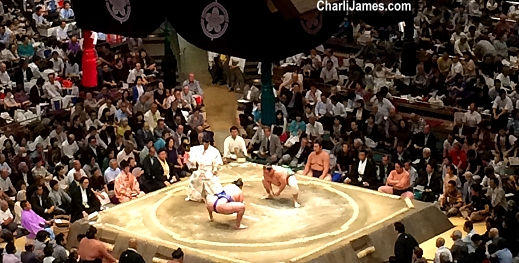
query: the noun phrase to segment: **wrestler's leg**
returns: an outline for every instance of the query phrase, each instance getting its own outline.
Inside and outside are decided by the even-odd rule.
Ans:
[[[265,191],[266,189],[267,195],[264,196],[260,199],[271,199],[273,197],[272,194],[269,189],[270,189],[271,185],[271,184],[264,179],[262,181]]]
[[[293,196],[294,206],[295,208],[299,208],[300,206],[300,204],[298,202],[298,197],[299,189],[296,177],[294,176],[290,176],[288,179],[288,184],[291,190]]]
[[[381,192],[389,194],[393,194],[393,188],[390,186],[382,186],[378,188],[378,191]]]
[[[212,223],[213,219],[213,214],[209,207],[207,207],[207,210],[209,215],[209,219]]]
[[[330,174],[327,174],[323,179],[323,180],[328,181],[332,181],[332,178]]]
[[[237,213],[236,224],[235,228],[239,229],[243,229],[247,227],[246,226],[241,224],[242,219],[245,211],[245,206],[243,203],[237,202],[230,202],[222,205],[218,207],[218,209],[219,213],[224,214],[231,215],[229,214]]]

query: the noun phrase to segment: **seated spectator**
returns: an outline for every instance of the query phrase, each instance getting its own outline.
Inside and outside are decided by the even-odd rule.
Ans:
[[[0,220],[2,220],[2,222],[0,223],[2,230],[1,236],[3,237],[6,235],[18,235],[17,231],[18,227],[15,221],[8,204],[5,200],[0,200]]]
[[[156,150],[153,146],[149,149],[149,153],[142,162],[144,173],[139,179],[140,183],[140,188],[142,192],[149,193],[161,189],[166,186],[169,186],[170,184],[164,176],[165,172],[159,160],[156,156]]]
[[[410,182],[410,176],[408,172],[404,170],[404,165],[398,161],[395,165],[395,169],[389,175],[386,181],[386,185],[378,188],[378,191],[385,193],[391,194],[413,198],[411,193],[409,192],[411,187]]]
[[[65,248],[67,240],[66,241],[65,234],[61,233],[55,236],[55,247],[54,245],[53,250],[52,257],[56,260],[60,262],[65,262],[68,258],[68,252],[66,248]]]
[[[93,262],[101,261],[109,263],[114,263],[117,261],[107,250],[106,246],[100,241],[96,239],[97,230],[94,226],[90,226],[90,227],[86,233],[85,237],[79,242],[78,253],[79,257],[84,261]]]
[[[439,203],[441,210],[445,212],[447,216],[454,216],[458,215],[460,209],[463,205],[463,201],[461,193],[456,186],[456,182],[452,180],[448,181],[446,190],[443,195],[441,195],[439,199]]]
[[[353,164],[351,169],[349,173],[343,181],[344,183],[349,184],[356,186],[368,188],[373,190],[377,189],[380,184],[379,180],[377,180],[376,167],[374,161],[369,158],[365,150],[359,150],[358,153],[358,160]]]
[[[87,217],[89,214],[100,211],[101,206],[99,201],[89,186],[89,179],[86,177],[82,177],[79,181],[80,186],[73,191],[71,190],[70,194],[72,199],[71,208],[72,214],[71,221],[75,221],[82,218]]]
[[[247,156],[247,147],[242,137],[238,135],[240,130],[235,126],[231,126],[230,131],[231,135],[227,137],[224,141],[224,147],[223,162],[226,163],[233,159],[242,158]]]
[[[487,196],[489,197],[492,208],[492,213],[502,215],[508,210],[508,204],[506,199],[505,192],[500,184],[499,180],[495,177],[489,179],[489,187],[487,192]]]
[[[464,258],[462,257],[468,255],[468,249],[467,245],[463,242],[462,238],[462,234],[460,230],[456,230],[452,232],[451,237],[454,243],[450,249],[451,254],[453,258],[454,262],[459,262]]]
[[[305,163],[312,150],[309,146],[308,138],[304,137],[301,137],[300,141],[292,145],[282,157],[279,161],[278,165],[288,164],[291,167],[297,167],[301,164]]]
[[[485,220],[489,216],[491,211],[489,206],[491,205],[490,201],[483,193],[480,185],[474,184],[470,187],[472,196],[471,200],[472,202],[460,208],[460,213],[466,220],[470,220],[472,222],[481,222]]]
[[[145,193],[140,190],[138,181],[130,171],[130,166],[127,161],[123,161],[120,165],[122,169],[119,175],[116,177],[114,186],[115,192],[115,196],[119,202],[126,202],[142,196]]]
[[[323,151],[321,142],[317,141],[313,141],[313,152],[309,154],[308,159],[306,163],[305,168],[302,173],[303,175],[310,176],[324,180],[331,181],[331,175],[329,174],[330,168],[330,157],[328,153]]]
[[[29,199],[31,204],[31,208],[34,209],[34,212],[43,218],[47,220],[52,219],[55,211],[55,206],[52,205],[52,202],[48,195],[42,188],[46,186],[41,185],[36,187],[36,190]]]
[[[283,146],[281,144],[279,137],[276,135],[271,133],[271,127],[265,127],[263,128],[265,136],[260,145],[259,154],[258,152],[258,157],[263,158],[267,160],[267,162],[278,162],[282,155]]]
[[[421,194],[421,200],[427,202],[432,202],[438,199],[442,192],[442,188],[441,177],[436,171],[432,163],[428,163],[425,169],[421,172],[421,176],[417,179],[416,185],[423,187],[423,191]]]
[[[38,215],[33,211],[30,202],[23,200],[20,204],[23,210],[21,214],[21,226],[29,232],[28,239],[34,239],[39,231],[44,230],[52,234],[53,236],[53,230],[48,226],[52,225],[52,221],[47,221],[43,218]]]
[[[49,195],[49,199],[50,197],[52,207],[55,207],[56,213],[59,214],[67,214],[70,210],[71,198],[60,186],[58,181],[54,180],[52,180],[49,185],[51,189]]]

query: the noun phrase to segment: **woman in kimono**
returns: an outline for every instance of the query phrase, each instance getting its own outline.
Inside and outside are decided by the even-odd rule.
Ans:
[[[189,162],[199,168],[193,172],[190,178],[186,201],[204,202],[203,198],[207,195],[214,195],[222,191],[222,187],[216,174],[218,169],[223,163],[220,153],[218,149],[210,145],[212,139],[208,136],[204,136],[203,141],[203,145],[200,145],[192,147],[189,153]]]

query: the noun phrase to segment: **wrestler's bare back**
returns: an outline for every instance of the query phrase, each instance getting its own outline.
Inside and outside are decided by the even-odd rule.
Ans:
[[[227,194],[233,198],[233,202],[242,202],[242,204],[244,200],[244,196],[242,190],[234,184],[229,184],[231,185],[226,185],[223,189]],[[214,203],[217,199],[217,196],[211,195],[213,196],[207,196],[207,202],[206,200],[207,209],[212,212],[216,212],[214,210]],[[218,204],[223,204],[227,203],[227,199],[220,199]]]

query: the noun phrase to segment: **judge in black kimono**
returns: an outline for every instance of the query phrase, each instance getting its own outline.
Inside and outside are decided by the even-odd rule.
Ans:
[[[71,215],[71,221],[73,222],[80,219],[85,217],[92,213],[100,211],[101,205],[94,192],[89,186],[89,179],[86,177],[82,177],[79,181],[79,186],[73,190],[71,190],[70,195],[72,200],[71,205],[71,211],[74,211]]]
[[[366,151],[362,149],[358,153],[358,161],[355,162],[348,176],[344,179],[344,183],[349,184],[356,186],[363,187],[371,189],[377,189],[378,185],[377,174],[377,169],[374,161],[368,158]]]

